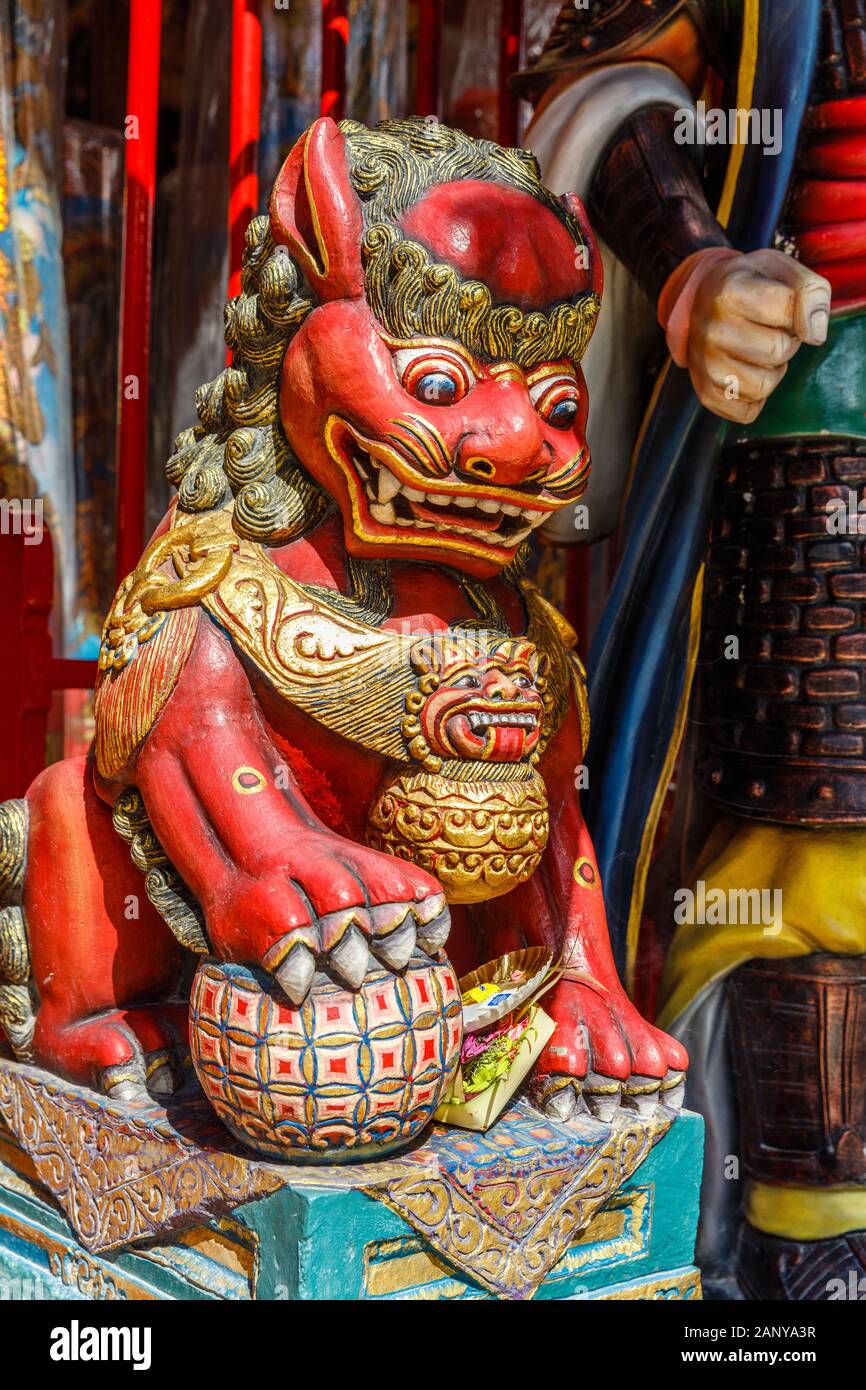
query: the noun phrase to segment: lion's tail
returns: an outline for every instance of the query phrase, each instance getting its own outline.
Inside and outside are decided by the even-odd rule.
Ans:
[[[22,906],[23,884],[26,865],[29,816],[28,805],[25,800],[11,800],[0,804],[0,1036],[5,1035],[19,1060],[28,1060],[35,1024],[34,998],[30,985],[31,972],[29,944]]]
[[[27,837],[29,817],[28,804],[24,799],[0,802],[0,908],[11,906],[20,906],[21,902],[27,849]]]

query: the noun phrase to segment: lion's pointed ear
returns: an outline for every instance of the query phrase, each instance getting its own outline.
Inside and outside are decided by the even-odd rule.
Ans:
[[[586,254],[587,289],[593,291],[601,298],[603,290],[604,271],[602,258],[588,219],[582,200],[572,191],[561,196],[560,201],[573,218],[581,234]]]
[[[344,138],[333,119],[324,117],[314,122],[296,143],[278,175],[270,201],[271,230],[276,243],[286,245],[319,301],[358,297],[363,291],[364,279],[360,248],[363,232],[361,208],[350,182]]]

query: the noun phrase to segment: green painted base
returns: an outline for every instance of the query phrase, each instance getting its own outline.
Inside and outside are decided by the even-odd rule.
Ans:
[[[0,1299],[131,1299],[330,1300],[491,1298],[490,1294],[444,1264],[395,1212],[357,1190],[287,1187],[238,1209],[231,1218],[213,1221],[146,1248],[112,1256],[86,1254],[77,1243],[64,1217],[36,1185],[25,1159],[0,1133]],[[699,1116],[685,1111],[633,1176],[596,1216],[536,1293],[542,1299],[700,1298],[700,1279],[693,1263],[704,1128]]]
[[[866,414],[863,391],[863,363],[866,358],[866,315],[861,309],[835,315],[831,318],[827,340],[821,348],[802,347],[794,357],[782,382],[772,394],[758,417],[750,426],[730,426],[727,439],[728,444],[759,440],[827,435],[866,438]]]

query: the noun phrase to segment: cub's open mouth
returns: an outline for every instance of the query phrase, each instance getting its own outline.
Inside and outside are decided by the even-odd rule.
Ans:
[[[539,719],[534,713],[514,711],[496,711],[492,712],[470,711],[466,716],[470,728],[473,733],[477,733],[491,725],[503,727],[518,727],[533,730],[538,727]]]
[[[469,540],[482,543],[485,548],[512,551],[562,503],[535,491],[482,485],[472,488],[452,472],[440,479],[424,478],[391,446],[363,437],[343,420],[333,415],[328,422],[325,435],[329,451],[346,476],[357,515],[362,521],[367,517],[379,528],[425,534],[430,544]]]
[[[526,700],[503,702],[504,707],[499,707],[500,701],[474,702],[452,711],[445,721],[447,744],[463,756],[478,757],[486,760],[513,761],[525,758],[536,746],[541,735],[544,714],[543,705],[534,691]]]

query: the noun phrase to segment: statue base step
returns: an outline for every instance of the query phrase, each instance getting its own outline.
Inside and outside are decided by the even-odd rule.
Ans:
[[[227,1215],[216,1215],[140,1246],[111,1251],[85,1251],[61,1210],[39,1181],[33,1164],[8,1131],[0,1128],[0,1299],[91,1299],[344,1300],[492,1298],[496,1295],[451,1264],[396,1211],[359,1188],[332,1188],[288,1181],[266,1195],[252,1198]],[[693,1260],[704,1130],[699,1116],[684,1111],[631,1175],[595,1214],[543,1280],[534,1296],[544,1299],[700,1299],[700,1277]]]

